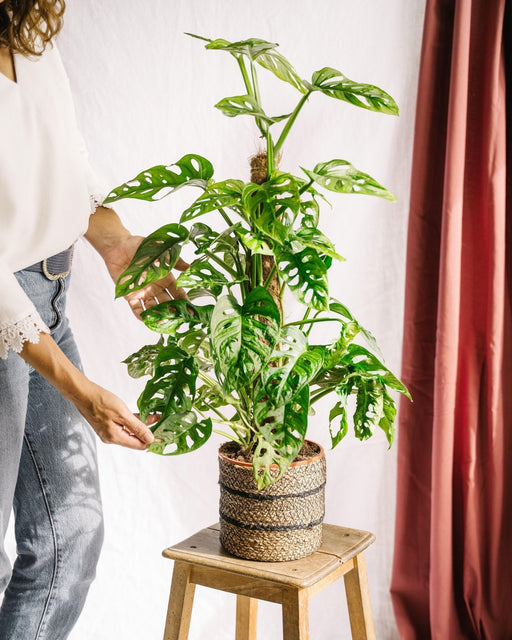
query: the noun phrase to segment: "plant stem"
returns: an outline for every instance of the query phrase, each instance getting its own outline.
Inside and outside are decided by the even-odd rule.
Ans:
[[[267,180],[270,179],[272,173],[275,167],[274,146],[272,137],[270,131],[270,126],[267,130],[266,138],[267,148]]]
[[[246,90],[249,95],[254,96],[254,92],[251,84],[244,60],[242,55],[236,57],[239,67],[241,71]]]
[[[223,208],[219,208],[218,210],[221,215],[228,226],[228,227],[232,227],[235,225],[234,224],[226,213]]]
[[[308,190],[310,186],[314,183],[314,180],[311,179],[309,182],[299,189],[299,195],[302,195],[304,192]]]
[[[331,322],[335,321],[344,323],[342,319],[332,318],[315,318],[311,319],[305,319],[288,323],[282,326],[286,327],[289,326],[298,326],[306,324],[310,324],[322,322]]]
[[[213,429],[212,431],[218,435],[220,435],[238,443],[241,446],[245,445],[244,444],[243,440],[241,440],[235,437],[233,437],[233,434],[229,434],[217,429]]]
[[[333,388],[327,388],[319,392],[315,395],[310,398],[310,405],[311,405],[326,395],[327,395],[333,391]]]
[[[266,289],[268,287],[272,280],[277,269],[275,262],[270,272],[269,273],[269,274],[263,285]]]
[[[312,92],[308,91],[301,99],[292,113],[288,119],[284,128],[274,148],[274,153],[278,154],[292,127],[296,119],[302,108]]]
[[[207,256],[228,272],[230,275],[236,278],[242,274],[239,274],[233,269],[227,265],[226,265],[224,261],[219,258],[214,254],[208,250],[204,250],[203,252],[205,256]]]
[[[252,59],[250,59],[250,63],[251,73],[253,92],[252,94],[257,104],[262,111],[259,87],[256,69],[254,63]],[[263,123],[263,121],[259,118],[255,118],[256,123],[262,135],[266,136],[268,129],[268,125]]]

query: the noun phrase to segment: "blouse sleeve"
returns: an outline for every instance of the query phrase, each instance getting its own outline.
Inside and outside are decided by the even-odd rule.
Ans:
[[[0,359],[6,359],[10,348],[17,353],[21,351],[25,342],[38,343],[40,332],[51,333],[43,321],[30,300],[21,287],[13,274],[5,266],[0,260],[0,289],[3,298],[0,307]]]

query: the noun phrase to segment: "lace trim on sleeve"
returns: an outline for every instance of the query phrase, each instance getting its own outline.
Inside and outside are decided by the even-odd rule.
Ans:
[[[99,206],[102,206],[106,208],[113,208],[108,205],[105,205],[104,202],[106,196],[99,194],[91,194],[90,197],[90,210],[91,214],[94,214],[96,210]]]
[[[51,333],[46,325],[37,314],[32,316],[32,314],[12,324],[0,326],[0,359],[6,359],[10,348],[17,353],[21,351],[24,343],[28,341],[35,344],[39,342],[39,336],[40,332]]]

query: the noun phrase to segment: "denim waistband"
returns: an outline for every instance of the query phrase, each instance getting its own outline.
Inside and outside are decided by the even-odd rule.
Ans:
[[[49,279],[56,279],[67,276],[71,268],[72,258],[74,245],[65,250],[46,259],[25,268],[24,270],[44,273]]]

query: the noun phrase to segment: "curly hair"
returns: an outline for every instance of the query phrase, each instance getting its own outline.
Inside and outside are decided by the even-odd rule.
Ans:
[[[46,46],[61,29],[65,7],[65,0],[5,0],[0,6],[0,46],[7,46],[14,52],[26,55],[41,55]]]

